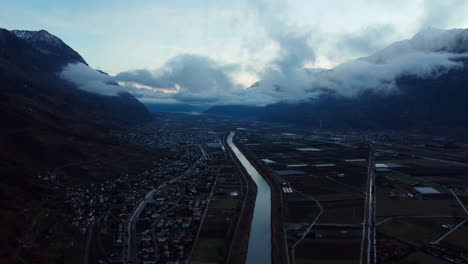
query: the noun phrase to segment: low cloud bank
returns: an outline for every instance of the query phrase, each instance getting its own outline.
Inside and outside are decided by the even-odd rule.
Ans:
[[[380,93],[390,93],[397,90],[396,81],[400,76],[409,75],[425,78],[433,78],[464,65],[455,59],[466,57],[468,46],[468,30],[445,30],[427,29],[417,34],[411,39],[395,43],[370,56],[342,64],[330,70],[318,69],[307,69],[303,66],[315,61],[315,53],[308,43],[308,34],[300,32],[292,27],[279,27],[267,32],[278,47],[278,56],[274,59],[261,71],[256,73],[261,81],[251,88],[242,87],[232,79],[241,66],[234,64],[227,65],[221,64],[207,57],[186,54],[177,56],[166,62],[161,68],[154,70],[142,69],[124,72],[111,76],[100,73],[82,64],[70,64],[59,74],[62,78],[72,81],[81,89],[105,95],[115,95],[126,90],[144,102],[203,104],[225,104],[266,105],[281,102],[299,102],[319,96],[325,88],[343,96],[355,97],[366,91],[371,90]],[[276,24],[275,18],[265,17],[266,23]],[[119,82],[120,86],[110,85],[111,82]]]
[[[103,95],[107,95],[112,96],[124,91],[122,87],[117,86],[108,84],[107,82],[111,82],[112,78],[109,76],[93,69],[84,64],[80,63],[74,64],[68,64],[59,75],[60,77],[64,79],[72,82],[79,88],[86,91]]]
[[[355,97],[367,91],[372,91],[376,93],[381,93],[388,94],[397,91],[396,81],[399,77],[406,76],[414,76],[426,79],[433,79],[453,69],[463,67],[463,63],[452,60],[464,56],[450,53],[432,53],[414,52],[393,59],[389,62],[383,63],[377,63],[365,59],[361,59],[340,65],[332,70],[318,74],[313,81],[312,87],[321,87],[329,89],[340,95],[348,97]]]

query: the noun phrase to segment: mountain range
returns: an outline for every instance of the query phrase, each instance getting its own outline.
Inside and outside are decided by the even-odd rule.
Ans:
[[[461,65],[442,71],[437,71],[442,67],[435,67],[422,74],[416,74],[409,70],[397,76],[391,84],[398,88],[385,93],[374,87],[370,87],[353,96],[347,96],[329,87],[321,87],[321,94],[317,97],[297,102],[281,102],[262,107],[239,105],[228,105],[214,106],[205,112],[209,114],[232,116],[267,121],[274,121],[291,123],[314,127],[324,126],[330,128],[401,129],[422,129],[428,131],[434,129],[440,129],[447,130],[468,127],[468,106],[466,102],[468,98],[468,58],[464,55],[468,50],[468,29],[441,30],[435,29],[427,29],[417,34],[411,39],[394,43],[368,57],[361,58],[338,66],[334,69],[319,71],[316,76],[320,77],[337,75],[342,68],[356,68],[362,62],[379,67],[390,63],[408,54],[437,55],[450,54],[454,55],[450,60]],[[406,64],[413,64],[425,71],[428,66],[424,60],[419,60],[414,60]],[[256,89],[262,84],[258,82],[248,89]],[[341,86],[351,86],[356,84],[345,83]],[[367,77],[365,71],[360,78]],[[368,75],[374,74],[370,71]]]

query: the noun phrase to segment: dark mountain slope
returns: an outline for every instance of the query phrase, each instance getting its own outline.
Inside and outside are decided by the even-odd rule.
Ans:
[[[63,199],[65,190],[48,185],[39,179],[37,175],[53,171],[64,185],[74,186],[111,179],[132,167],[136,167],[134,163],[149,162],[147,156],[153,158],[159,154],[135,146],[124,144],[109,136],[109,130],[119,130],[150,119],[150,114],[142,104],[127,92],[116,96],[103,96],[80,90],[72,84],[59,78],[56,73],[69,63],[80,61],[79,57],[72,54],[63,57],[58,53],[45,52],[38,41],[27,42],[6,30],[0,28],[0,114],[2,121],[0,132],[0,234],[0,254],[4,263],[15,263],[19,261],[14,254],[22,246],[37,255],[28,256],[28,262],[41,263],[63,263],[63,249],[70,246],[66,243],[50,246],[50,241],[63,241],[65,232],[59,228],[71,228],[70,223],[64,223],[67,213]],[[72,259],[78,257],[70,254],[67,256]],[[43,217],[48,221],[40,221]]]
[[[236,106],[215,106],[206,112],[210,114],[225,115],[269,121],[276,121],[318,127],[321,119],[324,127],[380,129],[388,128],[393,129],[422,129],[426,130],[439,129],[449,130],[468,127],[468,107],[466,103],[468,99],[468,66],[460,70],[454,70],[435,79],[423,79],[410,76],[400,77],[397,81],[399,89],[395,93],[387,95],[368,92],[356,98],[347,98],[330,93],[306,102],[294,104],[288,104],[280,103],[262,107]]]
[[[128,93],[123,93],[117,96],[103,96],[81,90],[57,76],[55,69],[63,67],[64,63],[73,62],[65,58],[58,60],[52,58],[6,30],[0,30],[0,114],[2,118],[2,128],[0,132],[0,144],[3,151],[0,159],[4,162],[12,162],[8,166],[14,164],[19,171],[34,169],[39,165],[44,166],[60,164],[60,157],[71,161],[74,157],[63,153],[63,147],[53,148],[54,144],[61,145],[70,143],[70,149],[75,148],[73,138],[86,139],[101,144],[109,141],[106,135],[108,130],[135,124],[150,119],[150,114],[140,102]],[[14,159],[30,162],[32,166],[22,166]],[[17,153],[11,156],[7,153]]]
[[[58,63],[53,60],[50,62],[48,57],[26,42],[5,29],[0,29],[0,69],[4,72],[15,73],[17,74],[31,72],[39,72],[43,71],[50,72],[57,71],[66,64],[63,63]]]
[[[130,123],[147,120],[150,115],[146,108],[141,103],[128,93],[123,93],[117,96],[104,96],[80,90],[72,84],[61,79],[57,76],[56,72],[61,70],[66,64],[84,60],[78,54],[57,38],[47,33],[48,38],[29,38],[30,42],[25,41],[6,30],[0,28],[0,80],[2,85],[0,91],[5,96],[9,94],[16,94],[29,97],[41,98],[42,102],[54,104],[61,108],[56,110],[73,112],[78,115],[82,115],[84,120],[93,121],[126,122]],[[51,43],[59,43],[60,52],[43,52],[32,45],[38,45],[42,50],[49,45],[49,37],[55,40]],[[53,44],[51,50],[57,47]],[[39,31],[34,37],[43,31]],[[63,58],[60,54],[65,54]]]
[[[82,58],[80,54],[74,50],[57,37],[44,30],[36,31],[14,30],[11,32],[28,43],[34,47],[42,53],[52,58],[56,61],[63,64],[70,63],[82,63],[87,65],[86,61]]]

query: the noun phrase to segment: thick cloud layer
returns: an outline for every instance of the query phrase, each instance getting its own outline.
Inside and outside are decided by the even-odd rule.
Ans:
[[[235,74],[243,67],[239,64],[223,65],[209,58],[195,55],[179,55],[169,60],[160,68],[152,71],[142,69],[124,72],[108,78],[109,80],[125,84],[123,88],[135,92],[135,87],[144,88],[138,90],[137,96],[143,101],[159,102],[164,101],[197,104],[238,104],[265,105],[275,103],[280,100],[289,101],[295,101],[299,98],[304,99],[304,93],[310,87],[309,72],[305,70],[304,66],[315,61],[315,53],[309,43],[309,33],[303,31],[288,23],[288,19],[285,15],[283,2],[279,0],[275,3],[259,1],[254,1],[250,6],[257,11],[258,25],[263,28],[270,43],[276,47],[277,55],[265,68],[255,73],[261,80],[261,85],[255,88],[247,89],[238,85],[233,79]],[[71,65],[62,73],[63,77],[73,80],[77,80],[77,84],[87,90],[92,85],[96,85],[96,92],[107,93],[99,83],[101,76],[96,80],[95,75],[89,74],[94,79],[85,85],[80,82],[82,66],[75,66]],[[156,93],[152,97],[149,89],[144,89],[152,87]],[[110,94],[114,91],[114,87],[109,87]],[[250,50],[255,47],[245,47]],[[161,91],[165,92],[162,98]]]
[[[177,56],[169,60],[161,67],[155,70],[142,69],[124,72],[111,76],[104,75],[82,64],[69,65],[61,74],[63,78],[74,81],[81,89],[107,95],[113,95],[123,91],[128,91],[144,102],[156,102],[200,104],[230,104],[265,105],[281,102],[297,102],[317,97],[326,89],[334,91],[336,94],[351,97],[355,97],[368,90],[383,93],[390,93],[397,90],[396,79],[407,74],[424,78],[434,78],[450,70],[464,66],[455,59],[466,56],[468,49],[468,30],[457,29],[449,30],[425,29],[409,40],[397,42],[369,56],[342,64],[330,70],[306,68],[307,64],[313,64],[317,57],[309,42],[311,35],[287,23],[287,17],[275,17],[273,10],[263,10],[261,3],[257,8],[266,12],[258,16],[272,43],[276,44],[277,54],[262,70],[255,72],[261,81],[251,88],[242,87],[234,81],[235,74],[243,67],[239,64],[225,65],[207,57],[186,54]],[[363,46],[362,42],[371,34],[375,40],[380,34],[371,30],[367,37],[344,39],[342,43],[352,49]],[[109,82],[118,82],[122,86],[108,85]]]
[[[155,71],[143,70],[132,71],[120,73],[114,76],[105,75],[83,64],[70,64],[59,74],[62,78],[73,82],[81,89],[103,95],[116,95],[121,92],[125,91],[132,94],[143,102],[164,103],[214,104],[234,104],[265,105],[277,102],[274,98],[260,92],[247,89],[236,84],[228,74],[237,67],[230,65],[220,65],[208,58],[192,55],[181,55],[168,61],[162,68]],[[110,84],[116,82],[121,86]],[[139,81],[140,76],[143,81]]]
[[[92,69],[86,65],[81,63],[67,65],[61,73],[59,73],[59,76],[74,83],[81,89],[86,91],[95,93],[103,95],[107,95],[112,96],[124,91],[123,87],[107,84],[113,81],[111,77],[96,70]]]
[[[448,53],[433,53],[413,52],[395,58],[388,62],[382,63],[376,63],[370,60],[364,59],[357,60],[340,65],[332,70],[320,73],[315,76],[313,82],[312,87],[321,87],[330,89],[340,95],[350,97],[358,96],[364,92],[370,90],[379,93],[388,94],[397,91],[396,78],[403,76],[414,76],[422,78],[435,78],[448,71],[463,66],[462,62],[457,62],[452,60],[463,55],[459,55]]]

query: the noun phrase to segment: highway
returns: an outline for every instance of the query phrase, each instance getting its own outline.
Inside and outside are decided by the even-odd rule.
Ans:
[[[374,264],[377,262],[376,247],[376,225],[375,220],[376,210],[376,206],[375,173],[375,147],[371,142],[370,149],[368,171],[366,193],[365,198],[364,216],[362,237],[361,250],[360,260],[361,264]]]

